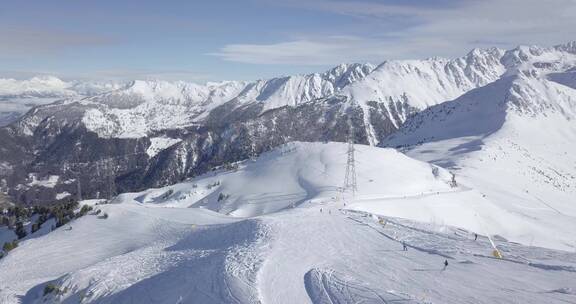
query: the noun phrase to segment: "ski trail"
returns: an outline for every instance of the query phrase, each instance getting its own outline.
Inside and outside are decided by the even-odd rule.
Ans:
[[[393,200],[402,199],[423,198],[438,195],[446,195],[467,192],[474,190],[467,188],[456,188],[455,190],[445,191],[437,191],[417,193],[410,194],[399,196],[372,196],[360,195],[354,198],[354,202],[371,201],[378,201]]]
[[[349,219],[361,225],[368,227],[376,232],[381,235],[389,239],[398,243],[401,245],[403,241],[396,239],[389,235],[370,225],[359,220],[350,217],[346,217]],[[425,253],[437,255],[445,258],[452,259],[453,259],[453,257],[445,254],[436,250],[431,249],[427,249],[407,243],[406,242],[406,246]]]

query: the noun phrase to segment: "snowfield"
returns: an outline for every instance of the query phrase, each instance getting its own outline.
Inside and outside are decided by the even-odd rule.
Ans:
[[[260,156],[173,186],[120,195],[110,204],[87,203],[109,215],[106,220],[92,213],[45,235],[25,240],[0,261],[0,303],[397,303],[570,303],[576,301],[576,255],[565,239],[575,227],[571,223],[549,227],[546,209],[528,215],[507,210],[505,203],[483,195],[469,178],[456,174],[454,186],[450,171],[411,158],[394,150],[356,145],[358,192],[355,198],[338,190],[344,179],[346,143],[290,143]],[[534,235],[533,245],[545,245],[551,249],[535,247],[521,239],[524,234]],[[61,292],[44,294],[47,283],[55,284]],[[503,259],[492,258],[493,242],[502,253]],[[574,214],[566,214],[574,223]],[[474,241],[474,233],[481,235]]]

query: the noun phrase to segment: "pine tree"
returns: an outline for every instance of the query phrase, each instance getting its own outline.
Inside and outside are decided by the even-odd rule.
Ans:
[[[15,240],[11,242],[5,242],[3,246],[3,248],[4,252],[8,252],[18,247],[18,243],[17,240]]]
[[[18,237],[18,239],[20,239],[24,238],[27,234],[27,233],[22,222],[17,222],[15,232]]]

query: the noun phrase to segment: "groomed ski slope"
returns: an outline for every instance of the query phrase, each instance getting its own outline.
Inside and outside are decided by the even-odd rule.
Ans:
[[[391,149],[357,146],[359,193],[356,200],[339,196],[337,189],[343,179],[346,145],[337,143],[292,143],[240,164],[236,170],[215,172],[178,185],[119,196],[112,204],[94,206],[110,216],[101,220],[95,215],[87,215],[46,235],[24,241],[0,261],[0,303],[377,303],[570,303],[576,301],[576,253],[513,244],[493,235],[514,236],[513,226],[523,223],[524,234],[539,230],[538,223],[504,211],[471,188],[464,185],[452,188],[450,172],[409,158]],[[491,229],[491,236],[504,256],[503,260],[492,258],[493,248],[482,229]],[[44,285],[52,282],[63,291],[58,295],[43,295]],[[381,218],[366,211],[376,208]],[[474,242],[472,230],[481,236]],[[402,251],[402,241],[408,245],[408,251]],[[446,270],[442,270],[445,259],[450,263]],[[397,216],[418,220],[398,219]]]

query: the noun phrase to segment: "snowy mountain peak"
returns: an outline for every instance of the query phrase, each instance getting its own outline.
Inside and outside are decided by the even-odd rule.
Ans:
[[[501,61],[507,69],[506,75],[512,75],[528,71],[528,74],[545,74],[553,72],[563,72],[576,66],[576,52],[574,48],[575,42],[548,48],[536,46],[520,46],[506,52],[502,57]]]
[[[570,53],[572,54],[576,54],[576,41],[572,41],[570,42],[558,45],[557,44],[554,48],[557,50]]]
[[[358,80],[363,78],[367,75],[374,70],[375,66],[371,64],[364,64],[354,63],[352,64],[341,64],[334,68],[324,73],[323,72],[323,76],[333,82],[337,88],[342,88]]]
[[[197,92],[201,87],[198,85],[190,83],[190,84],[182,82],[172,82],[153,80],[155,81],[147,80],[135,80],[127,87],[123,93],[140,95],[143,99],[148,100],[175,99],[175,100],[188,99],[187,93],[193,91]]]

